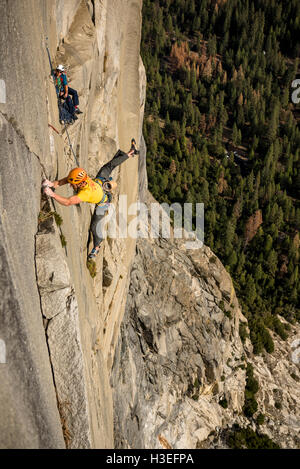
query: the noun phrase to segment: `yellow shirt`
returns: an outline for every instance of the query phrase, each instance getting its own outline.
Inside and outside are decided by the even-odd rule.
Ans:
[[[88,177],[86,181],[87,184],[86,184],[84,188],[80,189],[77,195],[83,202],[86,202],[96,204],[100,202],[103,198],[104,196],[104,192],[102,188],[101,181],[100,182],[99,180],[100,184]],[[106,196],[104,201],[103,199],[103,203],[107,200]]]

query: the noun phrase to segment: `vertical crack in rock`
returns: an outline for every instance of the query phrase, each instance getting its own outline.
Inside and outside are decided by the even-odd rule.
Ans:
[[[58,412],[59,412],[64,440],[67,449],[69,446],[69,433],[67,430],[63,410],[60,405],[56,386],[55,382],[55,378],[53,364],[51,359],[51,355],[49,345],[47,333],[48,326],[49,324],[49,320],[43,316],[43,321],[45,332],[46,344],[48,352],[50,365],[52,374],[53,384],[56,396]],[[35,236],[35,266],[36,284],[38,285],[38,278],[36,258],[36,254],[37,250],[36,245],[36,237],[38,236],[38,232]],[[40,288],[38,287],[38,291],[39,295],[41,312],[43,315],[42,301],[42,297],[40,292]]]
[[[53,218],[50,219],[50,231],[36,234],[36,273],[41,303],[41,310],[43,315],[48,321],[46,331],[46,338],[52,370],[54,383],[66,446],[70,448],[90,448],[92,444],[90,432],[90,424],[84,370],[83,357],[78,319],[78,307],[68,268],[60,242],[59,233]]]

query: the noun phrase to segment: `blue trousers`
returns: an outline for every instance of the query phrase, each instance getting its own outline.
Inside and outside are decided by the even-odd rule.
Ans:
[[[78,94],[76,90],[69,87],[68,90],[68,95],[65,99],[68,109],[69,112],[72,116],[75,112],[75,106],[77,106],[79,105],[79,101]]]

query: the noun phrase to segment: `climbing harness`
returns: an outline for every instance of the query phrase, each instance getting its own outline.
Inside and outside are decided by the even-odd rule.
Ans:
[[[96,205],[98,206],[101,205],[105,203],[109,203],[112,201],[112,197],[111,193],[104,190],[103,187],[104,182],[107,182],[113,178],[111,178],[108,180],[104,178],[95,178],[94,181],[95,182],[101,187],[104,193],[103,197],[100,202],[99,201]]]

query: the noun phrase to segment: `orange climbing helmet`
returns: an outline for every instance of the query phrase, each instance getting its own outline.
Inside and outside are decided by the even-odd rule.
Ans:
[[[86,180],[88,176],[87,175],[86,171],[82,168],[77,167],[77,168],[74,169],[70,171],[70,172],[67,179],[70,184],[74,184],[76,185]]]

